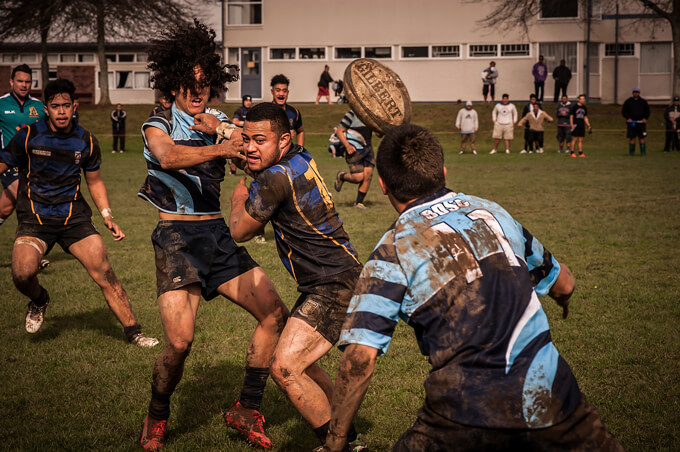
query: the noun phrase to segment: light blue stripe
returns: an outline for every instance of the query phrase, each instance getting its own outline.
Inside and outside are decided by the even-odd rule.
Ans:
[[[148,173],[158,179],[171,190],[177,206],[177,211],[174,213],[183,214],[189,214],[194,213],[194,206],[193,199],[187,189],[173,177],[165,173],[153,170],[149,170]]]
[[[392,338],[363,328],[358,328],[349,330],[343,329],[339,340],[337,346],[341,349],[350,344],[356,344],[368,346],[377,349],[379,356],[384,355],[387,351]]]
[[[542,308],[539,309],[526,324],[513,345],[506,367],[506,374],[508,373],[515,359],[533,339],[542,333],[549,330],[548,318]]]
[[[389,262],[377,259],[372,259],[365,263],[362,273],[362,277],[366,277],[370,276],[385,281],[406,286],[407,285],[407,281],[402,269],[399,265]]]
[[[549,274],[544,278],[536,285],[534,289],[537,295],[541,297],[547,295],[550,289],[556,281],[558,277],[561,270],[558,261],[551,254],[553,266]]]
[[[534,358],[527,372],[523,389],[523,415],[528,427],[533,428],[547,427],[552,425],[552,420],[547,418],[548,412],[552,399],[552,388],[557,370],[559,354],[552,342],[540,349]]]
[[[397,321],[400,307],[400,304],[394,301],[377,294],[361,294],[352,297],[347,313],[358,312],[368,312]]]

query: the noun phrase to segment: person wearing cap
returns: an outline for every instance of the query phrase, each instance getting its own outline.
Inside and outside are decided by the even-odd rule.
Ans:
[[[248,94],[242,95],[242,105],[235,111],[233,115],[232,122],[239,127],[243,127],[246,117],[248,111],[252,106],[252,96]]]
[[[678,123],[680,119],[680,97],[676,96],[673,99],[673,103],[664,110],[664,117],[666,124],[666,138],[664,148],[664,152],[668,152],[672,150],[680,151],[680,141],[678,138]]]
[[[635,140],[638,139],[640,147],[640,155],[646,156],[646,146],[645,142],[646,132],[646,123],[650,114],[650,110],[647,101],[640,96],[640,87],[634,87],[632,91],[632,96],[625,101],[622,108],[622,114],[627,123],[627,136],[629,139],[629,155],[633,156],[635,152]]]
[[[464,154],[466,147],[466,143],[470,141],[471,150],[473,154],[477,154],[475,142],[475,138],[479,127],[477,112],[472,107],[472,102],[468,100],[466,103],[465,108],[460,110],[457,115],[455,126],[461,132],[461,146],[459,154]]]

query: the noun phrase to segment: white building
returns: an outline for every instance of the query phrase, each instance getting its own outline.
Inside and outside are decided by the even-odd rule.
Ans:
[[[480,73],[493,59],[498,69],[497,98],[505,91],[514,99],[526,99],[534,89],[531,69],[539,55],[544,55],[550,74],[561,58],[574,73],[568,91],[570,97],[587,91],[591,101],[621,102],[628,97],[633,86],[640,86],[643,96],[651,101],[668,101],[672,96],[672,51],[670,27],[667,22],[644,14],[637,0],[621,0],[619,21],[608,1],[592,0],[593,14],[588,31],[585,9],[578,0],[542,0],[540,15],[528,26],[528,34],[518,27],[506,32],[481,26],[479,22],[499,4],[493,1],[445,0],[425,0],[418,2],[402,0],[345,0],[339,3],[326,0],[223,0],[212,2],[202,14],[223,39],[225,61],[241,66],[241,80],[230,87],[225,99],[236,102],[244,94],[250,94],[256,99],[270,99],[269,82],[273,75],[283,73],[291,79],[290,102],[313,102],[316,96],[316,84],[326,63],[335,79],[341,78],[347,64],[354,58],[369,57],[378,59],[398,73],[408,88],[413,102],[431,102],[482,99]],[[109,69],[112,102],[132,103],[153,102],[155,93],[149,88],[143,43],[119,43],[112,47]],[[60,65],[90,66],[93,79],[98,70],[93,45],[80,44],[83,52],[54,52],[55,77]],[[39,68],[37,51],[14,50],[6,44],[1,46],[0,78],[3,65],[14,65],[26,58],[32,67]],[[552,100],[553,82],[550,76],[546,83],[545,100]],[[98,99],[99,89],[95,80],[92,85],[93,97]]]

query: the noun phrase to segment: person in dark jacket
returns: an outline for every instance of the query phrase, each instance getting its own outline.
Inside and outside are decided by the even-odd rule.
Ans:
[[[563,96],[567,96],[567,91],[568,85],[572,77],[571,70],[567,67],[564,59],[560,60],[560,65],[555,68],[552,75],[555,81],[554,96],[554,102],[558,101],[559,95],[560,89]]]
[[[112,111],[110,118],[112,122],[113,146],[112,154],[118,152],[118,143],[120,139],[120,152],[124,154],[125,142],[125,134],[126,112],[122,108],[122,104],[117,104],[116,109]]]
[[[672,150],[680,151],[680,141],[678,138],[678,123],[680,119],[680,97],[675,96],[671,105],[667,107],[664,113],[664,117],[666,125],[666,138],[664,148],[664,152],[668,152]]]
[[[622,114],[627,123],[627,136],[629,139],[629,155],[633,157],[635,150],[635,140],[638,139],[640,146],[640,152],[642,156],[646,156],[646,148],[645,139],[647,134],[646,129],[646,123],[649,118],[650,112],[649,106],[646,100],[640,97],[640,87],[633,87],[632,96],[625,101],[622,108]]]

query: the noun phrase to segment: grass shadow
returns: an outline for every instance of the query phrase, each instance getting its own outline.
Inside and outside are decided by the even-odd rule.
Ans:
[[[54,340],[64,331],[73,330],[88,330],[101,332],[110,337],[118,340],[127,342],[122,327],[108,307],[104,307],[76,314],[50,316],[49,306],[45,315],[45,320],[39,332],[30,336],[33,343],[41,343]]]

